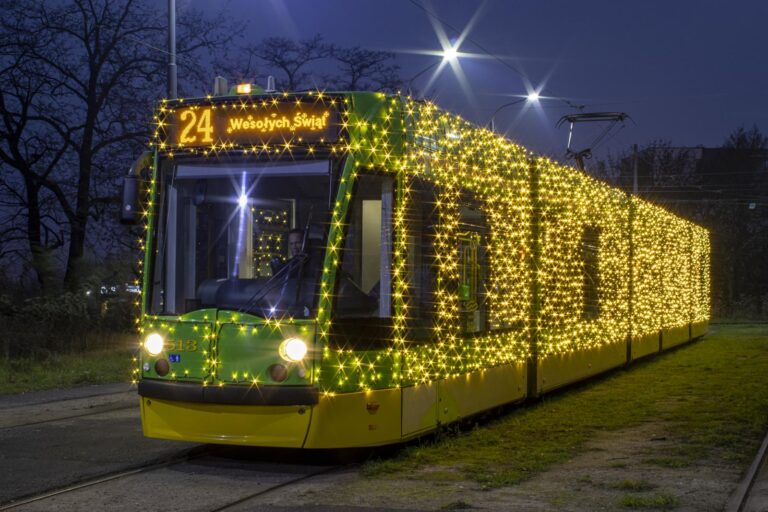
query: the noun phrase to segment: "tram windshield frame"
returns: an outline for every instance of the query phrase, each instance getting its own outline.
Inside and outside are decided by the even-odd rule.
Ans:
[[[332,159],[279,162],[223,161],[213,164],[202,164],[196,161],[162,159],[156,197],[158,214],[155,222],[150,287],[147,307],[150,314],[175,316],[202,309],[218,309],[243,312],[265,317],[315,318],[317,312],[320,283],[330,222],[342,161]],[[289,248],[289,237],[301,238],[301,251]]]

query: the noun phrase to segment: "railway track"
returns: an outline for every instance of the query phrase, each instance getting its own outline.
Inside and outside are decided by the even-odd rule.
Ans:
[[[48,499],[68,493],[138,474],[155,470],[198,458],[204,455],[198,453],[194,453],[197,448],[186,450],[177,455],[138,466],[85,479],[60,487],[55,488],[39,493],[18,498],[0,505],[0,512],[1,512]]]
[[[78,481],[59,487],[19,498],[0,504],[0,512],[19,509],[29,505],[45,506],[46,500],[50,500],[90,488],[105,486],[101,493],[105,493],[107,485],[116,481],[191,462],[215,456],[217,447],[209,446],[198,446],[162,460],[158,460],[135,467],[112,472]],[[256,491],[234,499],[226,499],[222,493],[222,503],[217,503],[212,508],[204,509],[210,512],[218,512],[228,510],[256,499],[274,491],[305,481],[317,476],[331,473],[352,466],[343,464],[315,468],[297,475],[288,475],[278,482],[270,484]],[[51,511],[60,507],[55,503],[51,503]],[[92,498],[86,496],[85,501],[92,503]],[[271,470],[263,470],[264,474],[272,474]]]
[[[219,512],[227,510],[255,499],[279,489],[284,488],[320,475],[331,473],[347,466],[340,465],[325,468],[276,484],[238,499],[231,502],[210,510],[207,512]]]
[[[120,388],[113,391],[109,390],[91,389],[86,388],[82,391],[83,388],[73,388],[57,390],[51,390],[0,396],[0,412],[8,410],[44,405],[54,403],[58,404],[80,400],[109,397],[117,395],[131,394],[135,394],[135,387],[126,384],[108,385],[99,385],[94,387],[101,388],[105,387],[110,388]],[[51,393],[55,393],[56,397],[50,397]],[[75,391],[81,391],[76,394]]]
[[[724,509],[725,512],[748,512],[752,510],[752,507],[747,508],[756,483],[761,475],[761,470],[768,473],[768,467],[765,466],[768,459],[768,435],[767,433],[756,456],[742,481],[731,496]],[[763,478],[768,477],[768,475],[762,474]]]
[[[18,428],[74,419],[103,414],[116,411],[136,408],[136,403],[128,405],[109,405],[94,407],[84,412],[73,414],[55,415],[46,419],[32,420],[17,420],[11,419],[9,420],[0,418],[0,429]]]
[[[68,396],[65,389],[64,396],[51,396],[49,391],[42,396],[37,392],[37,397],[13,396],[0,397],[0,430],[12,428],[32,426],[61,421],[82,418],[117,411],[137,408],[137,398],[135,389],[122,389],[117,391],[82,393]]]

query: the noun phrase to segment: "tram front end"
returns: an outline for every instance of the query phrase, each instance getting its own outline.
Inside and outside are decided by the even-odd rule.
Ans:
[[[148,169],[133,168],[133,178],[142,181],[145,194],[147,232],[142,293],[141,348],[136,369],[144,434],[150,437],[199,442],[284,447],[304,447],[313,411],[319,400],[316,370],[321,353],[318,329],[321,283],[329,278],[324,269],[331,212],[342,162],[332,154],[333,145],[341,139],[340,96],[331,98],[315,95],[234,96],[188,101],[165,101],[158,107],[155,158],[144,158]]]

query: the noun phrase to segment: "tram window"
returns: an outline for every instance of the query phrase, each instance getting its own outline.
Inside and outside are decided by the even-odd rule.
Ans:
[[[408,294],[408,310],[409,340],[420,341],[431,339],[435,312],[435,293],[437,274],[435,258],[435,238],[439,220],[435,188],[429,184],[415,179],[411,184],[406,211],[405,226],[407,237],[406,281],[409,287]]]
[[[166,229],[168,223],[158,221],[155,239],[156,253],[159,257],[155,258],[152,283],[150,309],[153,312],[161,312],[166,310],[165,303],[165,296],[164,275],[166,272],[166,259],[161,256],[166,253],[166,242],[167,238]],[[164,188],[168,187],[167,182],[170,175],[170,165],[168,161],[161,162],[160,172],[158,173],[159,187]],[[157,199],[156,208],[159,213],[159,219],[167,218],[168,205],[167,194],[160,194]]]
[[[600,313],[599,288],[599,246],[600,228],[593,226],[586,226],[583,231],[581,243],[582,250],[583,272],[584,272],[583,291],[584,300],[582,314],[582,318],[588,320],[597,318]]]
[[[152,312],[156,314],[180,314],[202,308],[216,308],[244,311],[263,316],[289,315],[303,317],[313,316],[317,303],[317,288],[321,273],[329,211],[329,162],[291,164],[235,166],[231,165],[202,166],[180,165],[173,176],[167,168],[161,199],[163,205],[158,226],[158,249],[154,268]],[[302,232],[303,252],[293,255],[288,246],[288,235],[291,228]]]
[[[336,294],[335,317],[340,318],[391,318],[391,282],[390,267],[392,248],[392,230],[393,184],[392,179],[373,175],[359,175],[349,209],[344,244]]]
[[[486,330],[486,270],[487,266],[486,249],[487,230],[484,217],[481,211],[473,206],[461,206],[460,211],[460,221],[458,238],[459,258],[459,275],[458,290],[462,331],[466,333],[478,333]]]

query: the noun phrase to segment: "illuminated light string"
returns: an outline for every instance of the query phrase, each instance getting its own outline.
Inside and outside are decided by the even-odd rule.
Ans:
[[[503,364],[522,364],[530,355],[531,322],[536,321],[541,359],[623,342],[630,328],[634,336],[655,335],[661,330],[710,319],[709,232],[656,206],[626,194],[576,170],[541,157],[485,129],[474,127],[459,117],[440,111],[433,103],[377,94],[378,108],[363,115],[351,106],[351,97],[333,96],[320,91],[308,94],[315,102],[339,108],[341,128],[347,132],[348,140],[308,142],[289,139],[273,144],[242,146],[218,139],[207,148],[167,146],[168,117],[176,111],[164,101],[156,114],[155,147],[172,158],[175,152],[212,158],[232,151],[257,157],[279,158],[296,153],[310,156],[322,148],[338,158],[347,156],[332,211],[318,307],[317,332],[321,350],[312,379],[326,397],[342,392],[411,385],[456,376]],[[397,182],[397,199],[393,213],[393,338],[391,348],[379,351],[360,351],[330,345],[332,295],[352,192],[359,173],[374,169],[394,174]],[[437,271],[433,344],[409,343],[409,316],[415,307],[408,257],[411,237],[408,214],[414,178],[434,184],[441,192],[435,203],[439,220],[434,241]],[[488,332],[468,338],[462,330],[462,315],[456,287],[461,268],[457,239],[461,227],[460,209],[465,191],[470,191],[483,210],[488,229],[485,244],[488,270],[485,281]],[[598,258],[594,269],[588,269],[584,254],[584,229],[595,229]],[[204,336],[212,341],[205,382],[213,382],[218,364],[215,335],[208,330]],[[584,278],[594,272],[598,314],[585,315],[589,306]],[[279,100],[240,100],[235,108],[241,111],[274,108]],[[145,213],[149,230],[154,218],[155,171]],[[532,304],[533,267],[539,288],[539,304]],[[266,320],[273,329],[280,326],[279,320]],[[534,261],[534,244],[541,256]],[[536,240],[532,225],[538,219]],[[145,316],[140,327],[153,321]],[[628,314],[632,295],[632,318]]]

